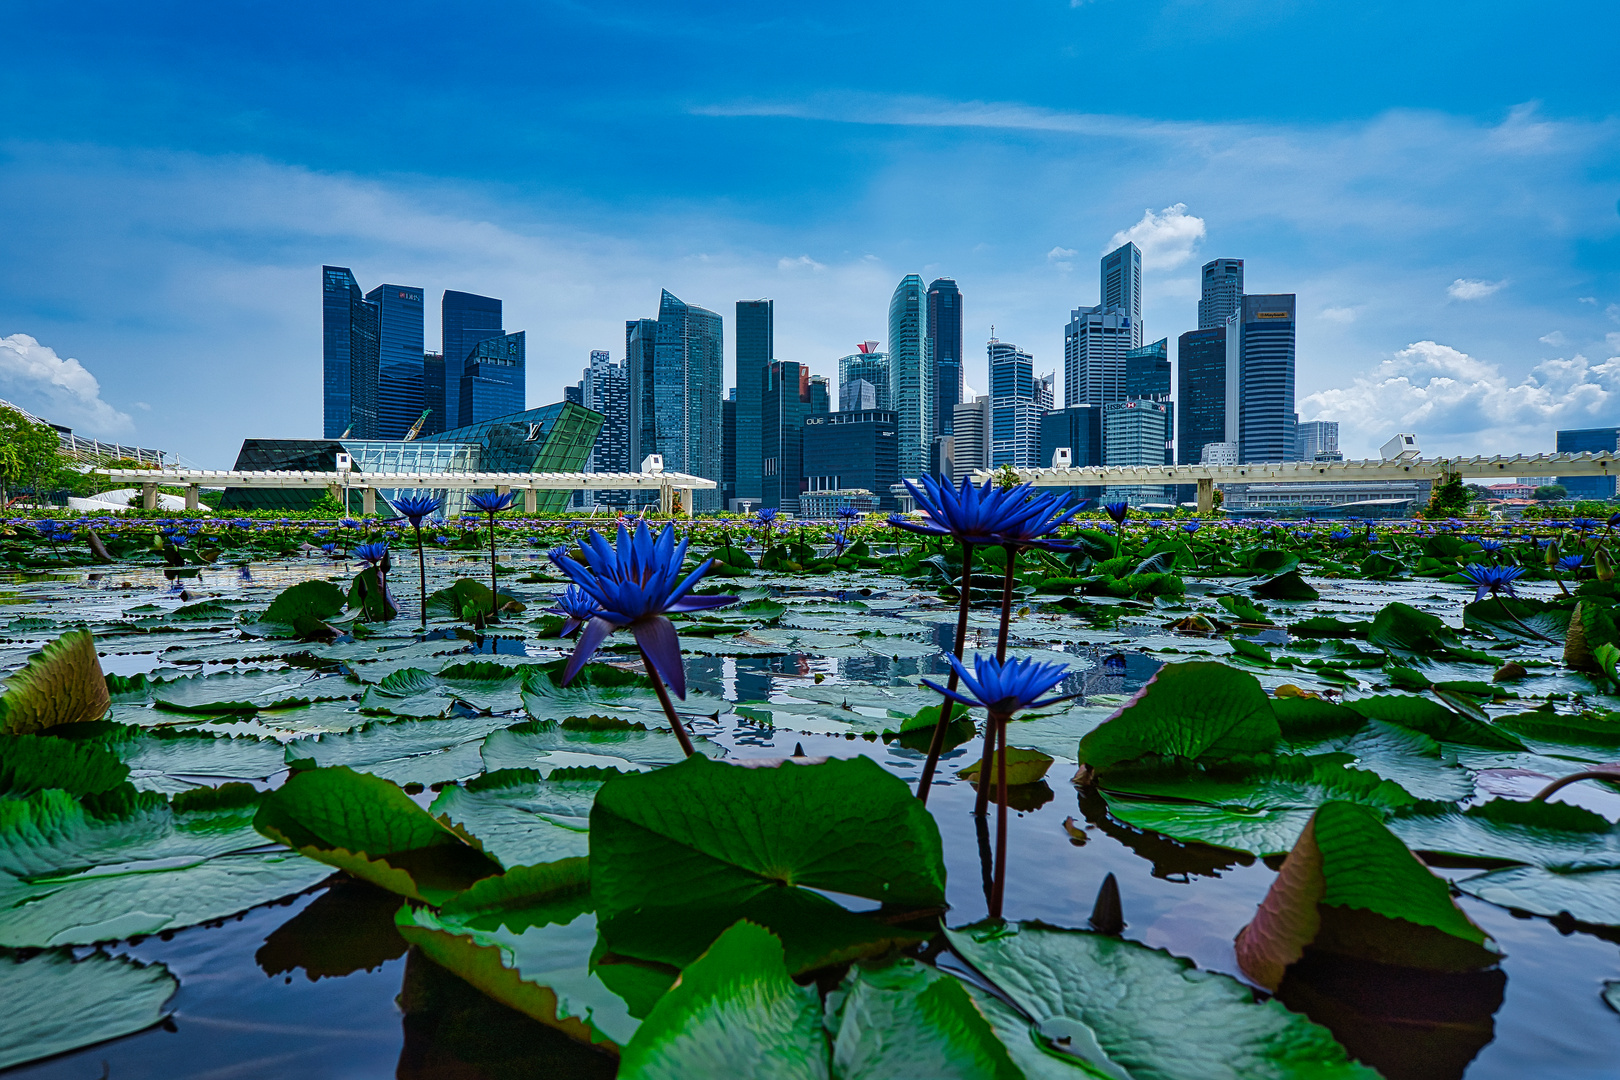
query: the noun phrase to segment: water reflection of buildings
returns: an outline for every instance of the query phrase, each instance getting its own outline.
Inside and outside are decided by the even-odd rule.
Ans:
[[[1094,666],[1081,674],[1081,691],[1086,698],[1105,695],[1133,695],[1157,673],[1163,662],[1146,654],[1134,652],[1110,652],[1099,650],[1094,655]]]

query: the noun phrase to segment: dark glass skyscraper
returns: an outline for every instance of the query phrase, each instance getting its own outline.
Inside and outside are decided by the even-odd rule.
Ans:
[[[1232,348],[1232,326],[1237,328],[1237,372],[1240,402],[1238,435],[1240,462],[1279,462],[1293,460],[1296,451],[1295,372],[1295,294],[1288,294],[1243,295],[1240,310],[1228,323],[1228,349]]]
[[[451,425],[447,422],[446,407],[445,360],[442,353],[426,352],[424,356],[423,407],[430,410],[420,435],[429,435],[445,430]]]
[[[441,306],[442,351],[445,367],[445,386],[444,421],[438,428],[444,430],[476,422],[460,413],[460,389],[469,354],[482,340],[503,335],[502,302],[498,299],[446,289],[443,295]],[[428,400],[426,407],[438,408],[434,402]]]
[[[1202,291],[1199,306],[1199,329],[1224,327],[1227,318],[1238,309],[1244,290],[1244,265],[1242,259],[1215,259],[1202,266]]]
[[[1183,333],[1178,340],[1178,385],[1179,427],[1177,433],[1177,460],[1184,465],[1200,463],[1204,446],[1211,443],[1228,441],[1226,431],[1226,330],[1224,325]]]
[[[803,429],[803,466],[807,491],[864,489],[878,496],[880,508],[892,510],[898,507],[891,488],[900,481],[898,465],[896,419],[892,411],[842,411],[824,414],[811,414],[805,418]]]
[[[380,322],[376,438],[401,439],[416,422],[424,407],[424,335],[423,290],[419,287],[383,284],[368,293],[365,298],[378,308]]]
[[[963,372],[962,296],[954,279],[940,278],[929,284],[927,296],[927,321],[928,351],[933,371],[933,394],[936,410],[935,435],[952,434],[954,409],[961,399]]]
[[[734,498],[761,498],[761,444],[763,397],[767,369],[774,357],[774,303],[769,299],[736,301],[736,421]]]
[[[1612,453],[1620,452],[1620,428],[1612,427],[1561,430],[1556,432],[1556,450],[1560,453],[1596,452],[1605,451]],[[1613,499],[1616,493],[1616,477],[1608,475],[1595,476],[1559,477],[1556,481],[1565,487],[1570,497],[1577,499]]]
[[[474,346],[464,365],[460,382],[458,414],[466,421],[461,426],[475,425],[525,410],[526,390],[526,334],[521,332],[486,338]]]
[[[646,454],[661,453],[666,471],[691,474],[719,481],[722,475],[723,435],[722,400],[723,370],[723,319],[713,311],[689,305],[664,289],[658,319],[627,321],[627,360],[629,367],[631,452],[632,467],[638,469]],[[720,510],[719,490],[694,492],[695,511]]]
[[[806,417],[830,412],[830,396],[825,378],[812,378],[807,366],[791,361],[775,361],[767,368],[763,399],[762,462],[763,506],[797,513],[799,493],[804,489],[803,436]]]
[[[1127,352],[1125,357],[1126,371],[1126,399],[1150,400],[1166,406],[1166,437],[1164,451],[1164,464],[1174,464],[1174,443],[1175,407],[1171,399],[1171,364],[1168,358],[1168,338],[1163,338],[1158,341]]]
[[[377,400],[379,376],[380,320],[378,306],[366,300],[350,269],[323,265],[323,435],[327,438],[339,438],[346,432],[353,438],[374,438],[377,430]]]

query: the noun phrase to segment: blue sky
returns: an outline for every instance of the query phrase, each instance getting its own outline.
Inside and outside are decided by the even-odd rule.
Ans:
[[[1034,352],[1039,370],[1061,369],[1061,333],[1070,307],[1097,302],[1097,257],[1121,235],[1139,240],[1147,255],[1145,322],[1151,338],[1195,327],[1198,263],[1217,256],[1245,258],[1250,291],[1298,293],[1300,415],[1342,420],[1347,453],[1368,454],[1395,429],[1417,431],[1427,451],[1549,451],[1555,428],[1620,423],[1620,73],[1620,6],[1598,3],[1084,2],[903,5],[622,4],[10,3],[0,7],[0,360],[0,395],[83,432],[172,449],[202,466],[229,467],[241,438],[319,434],[320,264],[350,265],[365,288],[383,282],[501,295],[509,328],[529,331],[530,405],[556,401],[595,347],[622,353],[624,319],[655,314],[660,286],[727,317],[738,297],[777,299],[777,354],[827,374],[857,340],[885,338],[888,296],[903,273],[956,277],[963,290],[970,343],[995,333]],[[985,388],[983,347],[969,344],[968,382]]]

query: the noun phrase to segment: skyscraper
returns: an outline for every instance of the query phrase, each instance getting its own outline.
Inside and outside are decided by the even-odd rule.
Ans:
[[[737,437],[737,412],[736,389],[734,386],[722,401],[722,473],[720,488],[722,506],[729,508],[736,497]]]
[[[990,464],[993,468],[1010,464],[1016,468],[1035,467],[1039,453],[1040,418],[1047,410],[1038,403],[1031,355],[1013,344],[992,339],[987,343],[991,386],[991,419]]]
[[[1177,432],[1177,461],[1184,464],[1200,463],[1204,445],[1229,441],[1226,425],[1227,373],[1226,329],[1223,325],[1183,333],[1178,339],[1178,370],[1177,374],[1179,417]]]
[[[1114,308],[1122,310],[1130,319],[1131,339],[1129,348],[1139,347],[1142,343],[1142,283],[1141,252],[1134,243],[1128,243],[1101,258],[1101,271],[1100,306],[1105,309]]]
[[[919,275],[909,273],[894,290],[889,309],[889,348],[890,408],[896,412],[899,443],[899,466],[903,477],[910,478],[926,475],[936,415],[932,400],[933,378],[927,367],[927,326],[925,289]]]
[[[446,430],[475,422],[460,413],[460,389],[468,358],[475,346],[486,338],[503,336],[502,303],[499,299],[446,289],[441,299],[441,341],[445,367],[445,399],[442,412],[443,420],[437,430]],[[439,412],[438,404],[430,400],[424,405]]]
[[[736,301],[736,401],[735,498],[761,498],[761,432],[765,370],[774,358],[774,303],[769,299]]]
[[[1202,292],[1198,310],[1200,329],[1223,328],[1228,317],[1238,309],[1244,289],[1244,265],[1242,259],[1215,259],[1202,266]]]
[[[1164,451],[1170,436],[1169,402],[1133,398],[1103,406],[1102,413],[1103,461],[1104,465],[1160,465],[1164,463]],[[1167,493],[1165,485],[1109,485],[1106,495],[1136,502],[1163,499]]]
[[[797,513],[799,493],[804,489],[803,436],[806,417],[830,412],[830,402],[826,378],[812,376],[807,366],[791,361],[774,361],[766,371],[762,416],[762,462],[763,506]]]
[[[1556,449],[1558,453],[1604,452],[1620,453],[1620,427],[1597,427],[1593,428],[1560,430],[1556,432]],[[1611,475],[1559,477],[1556,482],[1565,487],[1570,497],[1577,499],[1606,500],[1614,498],[1616,491],[1616,478]]]
[[[380,313],[376,304],[366,301],[350,269],[323,265],[323,436],[338,439],[346,432],[357,440],[377,437],[377,401],[380,355]]]
[[[857,345],[857,351],[838,360],[840,396],[839,407],[841,411],[860,411],[864,409],[889,410],[891,406],[889,354],[877,350],[878,342],[866,341]],[[859,397],[846,401],[843,387],[865,382],[873,390],[870,399],[861,395],[861,387],[853,386],[851,392]]]
[[[715,312],[685,303],[664,289],[658,318],[627,321],[627,362],[629,366],[631,462],[637,469],[647,454],[662,454],[666,471],[686,473],[720,481],[723,471],[723,319]],[[694,511],[721,510],[718,489],[694,492]]]
[[[628,395],[628,375],[626,365],[613,363],[607,350],[591,350],[589,364],[584,370],[577,388],[579,404],[603,415],[603,422],[583,471],[599,473],[623,473],[632,471],[629,453]],[[632,491],[599,490],[582,492],[584,497],[575,505],[591,505],[630,506]]]
[[[960,402],[963,380],[962,296],[954,279],[940,278],[929,284],[927,295],[927,327],[928,349],[933,375],[933,394],[936,410],[935,435],[952,434],[954,406]]]
[[[1295,425],[1295,294],[1243,295],[1240,309],[1227,320],[1228,365],[1235,350],[1237,378],[1237,439],[1241,463],[1292,461],[1296,450]],[[1228,441],[1233,426],[1228,423]],[[1229,415],[1231,410],[1231,394],[1229,389]]]
[[[897,504],[891,488],[898,482],[895,418],[892,411],[840,411],[823,415],[811,414],[805,418],[803,426],[803,464],[806,491],[834,491],[865,490],[877,495],[880,509],[894,510]]]
[[[383,284],[368,293],[365,300],[377,306],[379,314],[379,372],[377,392],[376,439],[400,439],[411,429],[423,411],[425,368],[423,290],[419,287]]]
[[[446,403],[445,362],[442,352],[424,352],[423,407],[430,411],[420,432],[422,436],[434,434],[448,429]]]
[[[958,486],[962,479],[969,476],[976,470],[988,469],[990,465],[990,438],[992,426],[992,403],[990,395],[978,395],[973,401],[958,404],[953,411],[953,460],[950,480]]]
[[[464,362],[459,386],[458,415],[463,421],[461,427],[476,424],[526,410],[526,332],[520,332],[485,338],[474,347]]]
[[[1082,404],[1101,405],[1123,400],[1126,395],[1126,353],[1136,346],[1132,336],[1140,334],[1135,322],[1122,308],[1097,306],[1073,309],[1065,334],[1065,408]]]
[[[1318,421],[1298,422],[1296,430],[1296,460],[1308,462],[1318,460],[1343,460],[1343,455],[1339,451],[1339,421]]]
[[[1126,355],[1126,400],[1147,400],[1165,404],[1167,411],[1166,443],[1164,449],[1163,464],[1174,463],[1174,449],[1173,442],[1175,418],[1174,405],[1170,400],[1171,390],[1171,364],[1168,359],[1167,338],[1129,351]]]

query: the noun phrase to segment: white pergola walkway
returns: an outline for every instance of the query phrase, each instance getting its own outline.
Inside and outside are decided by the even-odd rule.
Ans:
[[[252,471],[108,469],[96,471],[112,480],[128,482],[142,487],[144,508],[155,510],[159,485],[185,486],[187,509],[197,509],[199,491],[203,486],[284,489],[323,489],[346,504],[347,491],[361,490],[364,514],[375,513],[377,490],[493,489],[500,493],[522,491],[525,513],[538,513],[538,491],[657,489],[660,494],[660,511],[666,514],[672,512],[676,493],[681,493],[685,515],[692,516],[692,491],[717,489],[717,481],[672,472],[615,473],[541,472],[374,473],[355,471],[306,472],[298,471]]]
[[[1442,482],[1452,473],[1470,477],[1620,476],[1620,456],[1609,452],[1585,452],[1581,453],[1484,456],[1403,460],[1368,460],[1337,462],[1288,462],[1229,465],[1154,465],[1016,469],[1020,481],[1038,486],[1080,486],[1197,483],[1199,512],[1208,514],[1213,508],[1214,484],[1277,481],[1342,481],[1408,479]],[[973,477],[980,481],[994,476],[990,470],[976,470]]]

